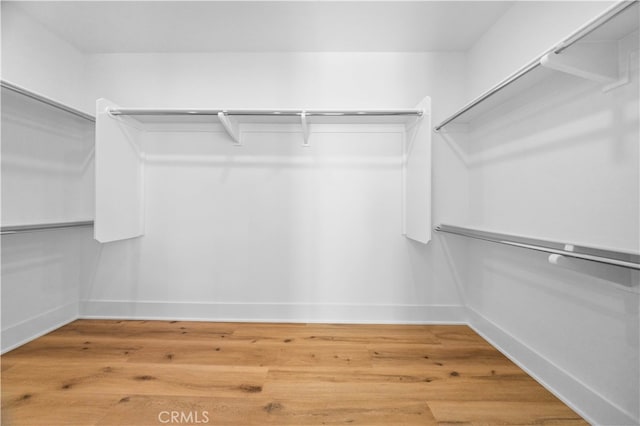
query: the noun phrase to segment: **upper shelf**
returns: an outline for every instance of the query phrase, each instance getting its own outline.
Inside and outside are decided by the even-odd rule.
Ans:
[[[86,120],[93,122],[95,122],[95,117],[76,109],[39,94],[31,91],[24,88],[3,80],[0,80],[0,86],[3,88],[35,100],[58,109],[69,113]]]
[[[285,123],[298,124],[304,119],[311,123],[410,123],[422,117],[425,112],[417,109],[407,110],[277,110],[234,110],[212,109],[152,109],[130,108],[113,108],[108,111],[111,116],[126,116],[133,117],[141,123],[179,123],[212,122],[211,116],[226,117],[239,124],[250,123]]]
[[[304,136],[304,145],[308,145],[310,132],[309,124],[402,124],[408,127],[416,123],[430,112],[422,109],[400,110],[229,110],[207,109],[152,109],[130,108],[109,108],[106,112],[112,117],[124,116],[131,117],[143,124],[166,123],[204,123],[219,122],[237,145],[241,145],[239,125],[254,123],[285,124],[297,124],[301,126]]]
[[[558,71],[589,79],[605,84],[614,84],[621,79],[618,60],[618,42],[639,29],[638,0],[619,2],[599,16],[582,27],[570,36],[508,77],[504,80],[464,106],[434,127],[434,131],[439,131],[450,124],[467,124],[484,113],[489,111]]]

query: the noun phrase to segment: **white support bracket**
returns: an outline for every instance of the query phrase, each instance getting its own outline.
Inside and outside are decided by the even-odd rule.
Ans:
[[[309,125],[307,121],[306,112],[302,111],[300,115],[301,119],[301,125],[303,133],[303,147],[310,147],[309,143],[310,131]]]
[[[240,139],[238,126],[233,123],[230,119],[226,112],[227,111],[221,111],[217,114],[220,122],[223,126],[225,130],[232,139],[237,147],[242,145]]]
[[[618,50],[617,41],[577,43],[570,48],[558,53],[551,52],[543,56],[540,61],[541,65],[548,68],[591,80],[608,85],[616,82],[620,79]]]

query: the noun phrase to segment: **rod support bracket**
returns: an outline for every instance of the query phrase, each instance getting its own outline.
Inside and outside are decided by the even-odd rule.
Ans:
[[[224,128],[231,139],[233,139],[234,145],[241,146],[240,139],[240,133],[238,129],[238,126],[233,123],[229,117],[226,111],[219,111],[218,114],[218,119]]]
[[[309,143],[310,131],[309,125],[307,121],[307,118],[306,111],[302,111],[300,114],[302,130],[303,134],[303,147],[310,147]]]
[[[238,146],[242,146],[240,139],[238,127],[231,121],[226,111],[221,111],[217,113],[217,115],[220,122],[229,136],[234,141],[234,145]]]

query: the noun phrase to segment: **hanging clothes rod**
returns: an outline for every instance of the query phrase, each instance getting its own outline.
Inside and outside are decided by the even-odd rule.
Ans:
[[[602,14],[594,19],[590,21],[570,36],[532,61],[521,68],[501,82],[464,106],[458,111],[444,120],[434,127],[434,131],[438,131],[467,112],[512,84],[535,69],[542,65],[541,61],[544,56],[552,52],[557,53],[561,52],[582,39],[630,7],[638,4],[638,0],[629,1],[624,0],[615,4]]]
[[[544,240],[485,231],[481,230],[441,224],[435,227],[436,231],[448,233],[485,241],[523,248],[532,250],[575,258],[633,269],[640,270],[640,255],[621,251],[615,251],[583,246],[577,246]]]
[[[94,226],[94,221],[77,221],[75,222],[64,222],[54,223],[38,224],[26,225],[4,226],[0,227],[0,235],[8,235],[20,233],[31,232],[54,230],[81,227]]]
[[[347,110],[343,111],[321,110],[230,110],[208,109],[152,109],[130,108],[114,108],[108,110],[108,113],[114,116],[124,115],[129,116],[147,116],[151,115],[160,116],[206,115],[217,115],[221,113],[228,116],[301,116],[304,114],[306,117],[315,116],[411,116],[420,117],[424,114],[422,110]]]
[[[69,113],[86,120],[93,122],[95,122],[95,117],[89,114],[83,112],[41,95],[30,91],[21,87],[2,80],[0,83],[1,87],[30,98],[45,104]]]

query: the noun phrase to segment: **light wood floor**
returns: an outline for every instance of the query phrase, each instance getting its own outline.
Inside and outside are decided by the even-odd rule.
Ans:
[[[384,425],[453,425],[586,424],[581,418],[466,326],[347,325],[78,320],[2,356],[2,425],[150,425],[173,424],[246,425],[330,425],[335,424]]]

